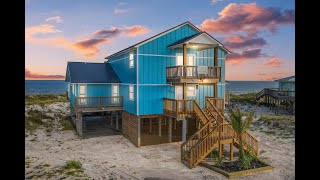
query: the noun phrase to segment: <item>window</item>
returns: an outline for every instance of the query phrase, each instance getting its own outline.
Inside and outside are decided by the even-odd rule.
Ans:
[[[112,102],[114,103],[118,103],[119,101],[119,97],[116,96],[119,96],[119,90],[118,92],[119,88],[119,85],[112,85],[112,96],[117,98],[112,98]]]
[[[134,98],[134,86],[133,85],[129,85],[129,100],[132,100],[133,102]]]
[[[181,54],[176,54],[176,66],[183,65],[183,55]]]
[[[85,104],[86,103],[86,99],[84,98],[86,96],[86,86],[84,85],[79,85],[79,97],[83,97],[83,98],[80,98],[80,104]]]
[[[75,86],[76,85],[72,84],[72,88],[73,96],[75,95]]]
[[[196,96],[196,87],[194,86],[187,86],[187,96]]]
[[[129,56],[129,68],[133,68],[134,66],[134,57],[133,53],[130,53]]]

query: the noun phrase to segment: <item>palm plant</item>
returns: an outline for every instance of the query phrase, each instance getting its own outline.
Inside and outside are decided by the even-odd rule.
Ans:
[[[243,138],[242,140],[243,134],[249,126],[253,119],[255,114],[255,109],[251,112],[246,114],[246,116],[243,115],[245,114],[241,112],[239,107],[237,104],[235,107],[235,110],[231,108],[228,109],[227,113],[230,119],[230,123],[232,126],[235,132],[238,134],[239,138],[239,153],[241,162],[245,161],[244,160],[243,145]]]

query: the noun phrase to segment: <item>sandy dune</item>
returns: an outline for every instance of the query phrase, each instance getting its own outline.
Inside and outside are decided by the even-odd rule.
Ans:
[[[38,172],[37,167],[42,164],[49,164],[51,167],[46,167],[48,172],[52,168],[64,165],[69,160],[75,159],[81,161],[84,172],[91,179],[189,179],[227,179],[222,175],[204,167],[198,166],[192,170],[188,168],[180,162],[180,143],[171,143],[137,148],[125,138],[121,135],[117,135],[82,139],[75,135],[73,131],[66,131],[54,130],[49,134],[43,129],[39,129],[34,135],[30,135],[25,138],[25,155],[29,162],[26,168],[26,178],[30,177],[34,174]],[[240,178],[241,179],[295,179],[295,145],[294,138],[282,139],[275,136],[256,131],[252,133],[261,141],[260,146],[261,156],[265,157],[267,162],[273,166],[274,170]],[[66,103],[56,103],[49,106],[53,112],[66,114],[68,106]],[[44,111],[48,111],[48,106],[36,106],[26,106],[26,110],[34,108]],[[59,177],[52,177],[52,179],[59,179]],[[67,177],[67,179],[73,179],[73,177]]]

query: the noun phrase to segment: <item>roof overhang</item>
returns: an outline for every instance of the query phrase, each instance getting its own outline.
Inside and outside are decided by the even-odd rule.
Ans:
[[[231,53],[230,51],[223,47],[223,45],[218,41],[211,36],[205,32],[202,32],[197,35],[190,38],[188,38],[184,41],[182,41],[178,43],[173,43],[173,44],[168,46],[168,48],[173,49],[178,48],[182,48],[184,43],[185,44],[187,48],[191,48],[199,50],[203,50],[216,47],[220,47],[224,49],[226,52]]]

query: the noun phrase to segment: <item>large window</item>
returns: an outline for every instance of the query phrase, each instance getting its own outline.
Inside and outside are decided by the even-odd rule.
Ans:
[[[129,68],[133,68],[134,66],[134,55],[135,54],[131,53],[129,55]]]
[[[133,85],[129,85],[129,100],[132,100],[133,102],[134,98],[134,86]]]
[[[187,96],[196,96],[196,87],[194,86],[187,86]]]

